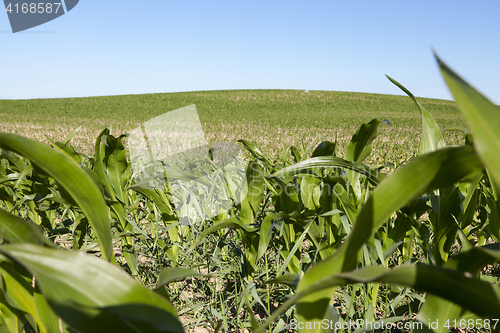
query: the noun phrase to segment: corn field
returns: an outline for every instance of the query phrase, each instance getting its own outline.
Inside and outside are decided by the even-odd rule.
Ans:
[[[76,150],[70,142],[79,127],[61,142],[50,142],[50,146],[15,134],[0,133],[0,277],[0,332],[364,332],[500,332],[499,244],[500,240],[500,109],[481,95],[438,59],[440,69],[468,127],[450,129],[461,133],[463,145],[447,146],[433,117],[404,86],[389,78],[410,97],[423,118],[419,155],[401,164],[367,165],[381,121],[377,119],[361,124],[342,152],[335,140],[307,146],[288,146],[277,159],[267,158],[253,142],[238,140],[248,156],[241,176],[249,187],[245,197],[217,215],[196,224],[182,224],[174,206],[174,194],[167,184],[156,188],[141,187],[134,179],[125,135],[114,137],[107,128],[97,137],[92,157]]]

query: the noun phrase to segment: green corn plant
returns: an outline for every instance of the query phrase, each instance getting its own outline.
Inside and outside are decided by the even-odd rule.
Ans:
[[[347,155],[351,155],[355,163],[332,156],[335,152],[335,144],[323,141],[313,152],[311,165],[297,150],[289,149],[299,163],[283,168],[274,168],[281,170],[270,176],[269,192],[274,194],[273,205],[279,219],[275,222],[280,232],[278,236],[280,247],[279,252],[283,260],[283,264],[276,274],[279,276],[284,273],[285,266],[290,274],[302,274],[311,262],[309,255],[304,255],[303,242],[307,239],[311,244],[307,252],[317,253],[322,258],[327,258],[347,233],[354,219],[358,199],[348,181],[347,177],[341,175],[338,166],[354,167],[351,177],[356,180],[359,190],[361,185],[359,178],[353,177],[359,172],[364,172],[378,184],[378,172],[369,168],[361,163],[369,154],[371,150],[371,143],[376,135],[376,128],[380,122],[375,120],[368,124],[364,124],[353,137]],[[369,182],[363,177],[365,188]],[[343,221],[348,221],[347,216],[351,217],[351,223]],[[331,190],[336,186],[336,191]]]
[[[291,216],[298,215],[302,224],[293,223],[292,219],[288,219],[289,232],[285,236],[285,249],[289,249],[301,241],[297,240],[308,221],[317,220],[317,222],[309,225],[308,236],[315,249],[319,250],[319,256],[324,259],[329,256],[345,235],[350,226],[344,224],[341,220],[353,222],[361,197],[361,193],[367,192],[370,182],[376,184],[380,181],[379,177],[384,177],[379,172],[361,163],[371,152],[371,144],[376,134],[376,128],[380,122],[374,119],[371,123],[362,125],[351,140],[346,155],[347,160],[333,156],[336,146],[330,142],[322,142],[314,151],[311,159],[302,161],[282,169],[270,176],[277,183],[276,188],[280,189],[279,193],[274,204],[277,212],[283,212]],[[294,274],[299,273],[298,268],[300,252],[296,252],[295,265],[288,270]],[[348,169],[348,176],[342,176],[341,168]],[[359,178],[360,173],[365,176],[362,185]],[[349,178],[357,185],[351,186]],[[294,239],[287,235],[297,235]],[[284,252],[285,256],[289,256],[289,252]],[[323,234],[327,236],[323,240]]]
[[[325,166],[337,167],[342,165],[351,167],[351,162],[334,157],[332,163],[328,164],[328,156],[335,155],[335,144],[324,140],[312,153],[313,159],[318,158],[313,162],[321,162],[317,165],[303,165],[305,154],[313,150],[311,146],[301,152],[293,147],[287,148],[283,160],[285,166],[288,162],[288,156],[293,155],[295,161],[300,163],[284,168],[274,165],[267,161],[253,144],[243,141],[245,146],[253,156],[259,159],[270,171],[282,169],[264,180],[272,199],[273,209],[277,214],[275,219],[276,229],[279,230],[279,236],[281,249],[280,254],[284,262],[283,267],[287,267],[289,272],[296,274],[300,273],[302,247],[302,243],[308,236],[313,244],[313,249],[321,247],[320,256],[327,257],[326,249],[336,245],[341,239],[338,234],[341,228],[338,214],[329,214],[320,217],[319,225],[310,222],[318,218],[320,205],[326,212],[335,211],[332,205],[332,199],[324,199],[331,194],[326,190],[327,186],[323,183],[326,179],[322,171]],[[354,155],[355,144],[359,150],[357,159],[365,146],[371,145],[374,135],[368,139],[364,138],[365,132],[374,131],[371,125],[368,130],[361,129],[362,133],[358,137],[354,137],[352,147]],[[334,219],[338,224],[327,224],[328,237],[336,242],[325,242],[321,239],[325,226],[324,220],[330,220]],[[357,161],[356,167],[363,172],[374,176],[378,173]],[[241,217],[248,220],[247,216],[253,216],[246,213],[243,205]],[[369,153],[368,148],[363,154],[363,160]],[[309,171],[309,175],[299,173]],[[322,162],[321,157],[326,157]],[[335,185],[330,181],[329,185]],[[325,193],[321,193],[323,187]],[[263,200],[260,197],[257,201]]]
[[[37,331],[48,332],[75,330],[82,332],[107,332],[117,330],[127,332],[184,332],[173,306],[163,297],[144,288],[116,266],[94,257],[77,251],[54,249],[55,245],[44,236],[39,226],[32,222],[24,220],[0,209],[0,236],[3,240],[0,251],[0,273],[2,284],[0,295],[0,306],[2,317],[2,327],[12,332],[20,332],[28,325]],[[103,258],[114,261],[109,246],[111,237],[106,238],[105,228],[98,223],[104,224],[109,229],[109,213],[103,198],[92,178],[84,171],[76,164],[75,157],[66,153],[68,148],[57,144],[58,149],[54,150],[33,141],[12,134],[1,134],[1,147],[25,156],[33,163],[42,175],[53,178],[66,199],[84,213],[98,239]],[[21,166],[18,159],[10,158]]]
[[[421,156],[402,167],[377,186],[358,214],[352,230],[342,245],[330,258],[320,262],[308,270],[298,284],[296,294],[283,305],[269,320],[276,318],[289,306],[296,303],[297,319],[302,322],[311,322],[321,320],[327,315],[331,297],[337,286],[348,283],[371,282],[387,283],[415,288],[431,294],[419,314],[419,318],[425,325],[425,319],[436,318],[451,321],[482,318],[492,320],[500,314],[500,291],[498,287],[478,278],[478,271],[488,263],[498,262],[498,252],[488,250],[486,254],[471,249],[447,260],[443,267],[426,264],[416,265],[405,265],[390,270],[377,264],[357,270],[362,247],[392,214],[422,195],[440,189],[454,189],[446,194],[440,191],[438,195],[446,195],[452,202],[445,201],[450,207],[460,202],[458,195],[459,188],[451,187],[469,174],[474,178],[482,170],[482,160],[496,182],[498,178],[498,158],[494,147],[498,140],[498,134],[492,129],[500,126],[500,116],[498,108],[489,102],[461,79],[439,60],[441,70],[467,122],[471,126],[474,148],[469,145],[457,148],[443,148],[433,151],[440,147],[431,140],[422,145]],[[317,327],[309,326],[300,331],[309,332],[321,331]],[[469,201],[475,191],[478,180],[472,182]],[[471,302],[468,296],[475,292],[475,301]],[[442,328],[429,328],[441,332]],[[476,147],[477,134],[480,140]],[[485,256],[489,259],[479,259]]]
[[[344,159],[348,161],[363,162],[370,154],[373,148],[372,143],[377,135],[377,129],[381,122],[377,119],[375,119],[370,122],[362,125],[353,136],[346,149]],[[347,172],[347,176],[355,198],[356,199],[355,206],[358,207],[363,203],[365,198],[362,198],[362,193],[367,193],[367,191],[362,191],[359,176],[359,174],[349,170]]]
[[[481,165],[471,146],[464,148],[450,148],[416,158],[404,167],[398,170],[379,185],[370,197],[359,213],[350,233],[342,245],[331,257],[318,263],[307,271],[299,283],[297,289],[297,295],[311,285],[318,283],[330,276],[357,268],[361,247],[395,211],[415,197],[429,191],[448,184],[453,184],[471,172],[480,169]],[[330,298],[335,289],[327,291],[315,292],[306,292],[304,297],[297,303],[297,310],[299,321],[306,322],[314,320],[322,320],[324,315],[322,311],[326,311],[330,302]],[[462,167],[456,168],[457,163]]]
[[[179,222],[172,210],[171,204],[167,193],[160,189],[149,189],[135,185],[130,187],[130,189],[142,195],[147,200],[146,205],[149,211],[155,213],[155,218],[163,223],[167,231],[170,241],[170,245],[165,242],[159,235],[158,230],[154,237],[147,236],[153,239],[154,243],[158,245],[166,254],[175,267],[179,262],[179,253],[180,249],[179,244],[187,242],[185,232],[187,228],[179,225]],[[151,228],[154,229],[153,223],[151,223]]]
[[[53,211],[49,209],[54,203],[52,200],[53,192],[55,192],[53,180],[49,176],[41,174],[30,164],[25,162],[13,153],[4,150],[1,155],[6,159],[5,175],[1,182],[3,185],[3,192],[7,195],[3,195],[5,207],[11,211],[15,211],[21,214],[26,214],[26,216],[38,224],[42,224],[46,227],[52,229],[56,227],[48,221],[54,221]]]
[[[483,172],[479,172],[475,175],[453,187],[434,191],[427,197],[429,205],[427,211],[430,222],[428,226],[433,236],[430,242],[426,240],[428,232],[421,227],[417,230],[409,229],[411,234],[419,235],[421,246],[428,256],[428,261],[441,265],[447,261],[449,254],[458,234],[461,242],[470,247],[469,241],[465,239],[464,229],[471,224],[476,206],[476,199],[471,202],[472,195],[477,192]],[[434,119],[431,115],[403,85],[388,76],[389,80],[405,92],[414,102],[421,112],[422,118],[422,133],[420,154],[424,154],[446,146],[438,126]],[[482,191],[488,193],[489,200],[488,209],[493,213],[489,221],[496,223],[496,213],[497,200],[494,191]],[[473,142],[466,129],[459,129],[469,136],[465,144]],[[479,236],[481,237],[484,222],[479,227]],[[410,245],[413,237],[407,237],[406,240]],[[406,253],[411,252],[407,246]],[[414,225],[413,221],[407,221]],[[420,210],[419,215],[424,211]],[[463,210],[459,207],[463,205]],[[425,237],[420,237],[421,233]],[[469,192],[467,193],[466,186]],[[495,236],[491,235],[496,240]]]
[[[264,190],[263,171],[257,160],[249,163],[246,171],[247,181],[247,193],[240,205],[239,219],[246,227],[258,223],[258,218],[261,213],[262,208],[261,207],[265,195]],[[245,247],[244,275],[250,282],[253,281],[255,266],[259,252],[260,243],[261,239],[265,243],[266,240],[267,230],[269,230],[271,221],[267,220],[263,227],[265,235],[263,237],[258,233],[248,233],[243,230],[245,229],[239,229],[240,235],[241,238]],[[263,244],[262,246],[267,246],[267,244]]]
[[[101,132],[96,141],[95,146],[95,153],[93,169],[87,171],[98,185],[106,199],[106,203],[110,209],[111,214],[119,223],[120,229],[119,231],[123,233],[121,251],[133,276],[137,276],[137,257],[135,253],[134,234],[136,231],[133,227],[135,215],[131,213],[128,192],[127,194],[126,189],[130,184],[130,168],[122,141],[123,136],[116,138],[110,134],[109,130],[106,129]]]

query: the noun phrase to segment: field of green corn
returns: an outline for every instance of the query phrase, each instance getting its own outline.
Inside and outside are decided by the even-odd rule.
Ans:
[[[0,239],[0,332],[372,332],[500,332],[500,249],[500,131],[500,111],[441,62],[440,69],[457,102],[417,99],[397,81],[389,79],[409,97],[318,91],[226,91],[46,100],[0,101]],[[195,103],[208,141],[238,142],[245,153],[245,166],[241,174],[249,189],[242,202],[230,201],[228,210],[196,224],[183,225],[173,203],[177,196],[170,186],[151,188],[135,182],[125,134],[157,115]],[[231,171],[214,170],[227,180]],[[181,167],[175,177],[187,177]],[[228,179],[228,191],[235,191]]]

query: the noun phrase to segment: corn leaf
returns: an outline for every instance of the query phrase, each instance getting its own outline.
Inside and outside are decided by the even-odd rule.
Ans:
[[[497,184],[500,184],[500,108],[492,103],[485,97],[472,87],[460,77],[436,56],[442,74],[473,136],[474,140],[474,145],[479,156],[495,180]]]
[[[413,101],[420,111],[422,116],[422,133],[420,150],[419,155],[425,154],[436,150],[442,148],[447,147],[445,143],[440,130],[436,122],[432,116],[417,100],[412,93],[398,82],[392,78],[386,75],[389,80],[407,94]]]
[[[37,245],[41,245],[44,244],[48,246],[55,246],[43,234],[39,226],[30,221],[24,220],[7,212],[0,208],[0,236],[11,243],[29,243]]]
[[[343,273],[336,275],[336,278],[345,278],[347,283],[362,283],[375,282],[386,283],[414,288],[426,292],[431,293],[461,306],[466,309],[471,311],[484,318],[496,318],[500,312],[500,287],[466,275],[458,271],[436,266],[421,264],[404,266],[389,270],[380,266],[372,266],[352,272]],[[469,296],[474,294],[474,298]]]
[[[285,177],[300,173],[313,173],[314,170],[318,168],[331,168],[340,167],[357,172],[366,176],[371,183],[378,184],[386,176],[377,170],[369,167],[359,162],[353,162],[340,158],[332,156],[324,156],[320,157],[316,157],[309,159],[303,161],[282,169],[266,177]]]
[[[123,203],[127,204],[127,197],[124,189],[129,180],[130,174],[130,167],[127,161],[124,147],[120,138],[116,138],[107,134],[106,139],[104,162],[106,166],[106,173],[110,183],[118,200],[119,200]]]
[[[367,158],[370,154],[372,150],[373,146],[373,140],[376,138],[378,125],[382,122],[377,119],[374,119],[368,123],[365,123],[360,126],[356,132],[352,137],[347,147],[345,152],[344,159],[348,161],[356,161],[361,162]]]
[[[0,148],[14,152],[26,157],[35,165],[57,181],[61,188],[70,195],[79,206],[87,217],[99,241],[102,255],[106,260],[110,260],[112,257],[111,235],[109,213],[101,193],[92,180],[80,167],[74,160],[52,149],[45,145],[23,137],[13,134],[0,133]]]
[[[112,332],[184,332],[182,325],[178,320],[176,312],[170,302],[136,282],[132,277],[115,265],[78,251],[55,250],[27,244],[17,245],[0,245],[0,252],[14,259],[33,273],[42,292],[53,309],[61,318],[73,328],[83,333]]]
[[[0,262],[0,274],[2,277],[2,288],[8,303],[14,308],[22,311],[31,315],[39,327],[41,332],[47,332],[37,312],[34,295],[34,289],[30,282],[27,278],[19,273],[5,262]]]
[[[264,196],[264,192],[263,171],[261,166],[257,161],[249,162],[246,172],[247,181],[246,186],[247,191],[245,197],[241,203],[240,219],[245,225],[253,224],[258,213]]]
[[[236,218],[228,218],[208,228],[198,235],[198,236],[192,244],[187,251],[188,252],[192,251],[196,247],[200,244],[203,239],[209,234],[222,229],[229,228],[241,230],[246,233],[253,233],[260,230],[253,225],[248,225],[244,224]]]
[[[159,279],[156,288],[166,285],[174,281],[182,279],[193,276],[207,276],[191,270],[186,268],[178,267],[168,267],[161,270]]]

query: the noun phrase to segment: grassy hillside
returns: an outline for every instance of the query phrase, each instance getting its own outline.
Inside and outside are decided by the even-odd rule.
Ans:
[[[372,161],[409,159],[418,150],[421,121],[420,114],[409,98],[402,96],[326,91],[270,90],[233,90],[115,96],[59,99],[14,100],[0,100],[0,131],[19,134],[45,142],[47,137],[56,140],[61,140],[83,121],[84,126],[72,141],[84,151],[90,152],[98,133],[108,125],[116,135],[132,130],[141,123],[161,114],[192,104],[196,105],[207,141],[232,141],[243,139],[255,142],[267,155],[278,156],[289,145],[306,144],[325,138],[333,141],[337,135],[342,148],[360,124],[374,118],[387,119],[393,124],[381,126]],[[454,102],[421,98],[420,101],[434,117],[442,129],[463,124]],[[461,140],[457,134],[447,133],[447,142],[457,142]]]

